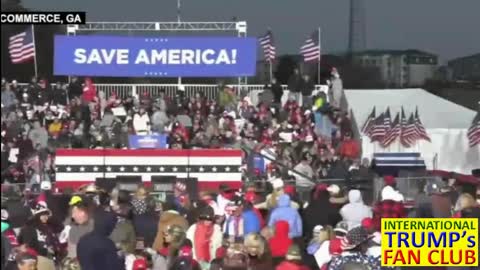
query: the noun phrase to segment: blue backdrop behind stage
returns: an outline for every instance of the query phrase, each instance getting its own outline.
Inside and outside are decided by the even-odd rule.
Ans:
[[[56,35],[55,39],[54,62],[54,75],[86,76],[125,77],[230,77],[255,75],[257,38],[215,37],[130,37],[108,36],[68,36]]]

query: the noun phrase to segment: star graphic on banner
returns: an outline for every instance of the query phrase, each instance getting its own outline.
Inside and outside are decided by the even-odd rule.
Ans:
[[[80,167],[80,171],[83,172],[85,171],[85,167],[81,166],[83,167]]]
[[[109,167],[107,167],[107,171],[110,171],[108,172],[112,171],[112,169],[109,165]]]
[[[166,169],[163,167],[161,167],[158,169],[162,172]]]
[[[202,168],[201,166],[199,169],[200,172],[203,172],[204,170],[203,166]]]
[[[65,169],[69,172],[71,171],[71,167],[70,166]]]
[[[175,166],[173,169],[174,172],[177,172],[178,170],[177,166],[176,168]]]
[[[217,170],[216,166],[215,168],[214,166],[212,169],[213,172],[216,172]]]
[[[122,167],[120,167],[120,171],[123,172],[125,171],[125,169],[122,165]]]
[[[98,171],[98,167],[96,166],[92,169],[96,172]]]
[[[230,167],[226,167],[225,170],[226,172],[230,172]]]
[[[149,173],[151,171],[151,167],[147,167],[146,169]]]
[[[138,167],[135,166],[133,169],[136,173],[138,171]]]

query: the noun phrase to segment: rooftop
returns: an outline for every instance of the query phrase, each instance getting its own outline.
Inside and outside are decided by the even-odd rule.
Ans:
[[[370,55],[374,56],[383,55],[400,55],[419,56],[427,56],[436,57],[437,55],[423,51],[414,49],[400,50],[388,50],[377,49],[373,50],[368,50],[356,53],[358,55]]]

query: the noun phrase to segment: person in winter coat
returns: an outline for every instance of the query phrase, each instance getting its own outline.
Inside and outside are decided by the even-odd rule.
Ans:
[[[357,159],[360,155],[360,150],[361,148],[359,142],[352,138],[351,134],[347,132],[344,139],[341,143],[339,148],[339,152],[340,156],[344,157],[344,158],[352,160]]]
[[[272,78],[271,85],[271,90],[273,94],[274,98],[274,102],[277,107],[280,108],[283,94],[283,90],[282,85],[278,82],[276,78]]]
[[[3,108],[8,109],[9,109],[12,107],[14,107],[17,102],[17,100],[14,92],[11,90],[9,85],[7,83],[7,85],[4,89],[2,86],[1,97],[2,111],[3,113]]]
[[[263,270],[271,270],[273,267],[273,263],[269,249],[266,240],[260,235],[255,233],[251,233],[246,236],[244,241],[244,245],[247,252],[249,258],[248,262],[250,269]]]
[[[314,82],[311,79],[309,75],[304,75],[302,79],[301,84],[302,104],[304,107],[311,108],[312,106],[312,94],[315,88]]]
[[[373,219],[376,231],[381,231],[381,218],[403,218],[407,216],[407,213],[403,201],[403,196],[399,192],[395,190],[390,186],[386,186],[382,191],[382,200],[376,203],[373,209]]]
[[[287,194],[282,194],[278,199],[278,207],[274,209],[270,216],[268,224],[271,228],[277,221],[282,220],[289,222],[289,237],[291,238],[302,237],[303,226],[301,217],[298,212],[298,210],[291,207],[290,202],[290,198]]]
[[[311,239],[314,227],[318,225],[327,226],[327,225],[334,226],[340,221],[343,220],[337,209],[333,207],[329,199],[330,195],[328,191],[328,186],[324,184],[319,184],[312,191],[308,205],[304,210],[303,213],[304,230],[306,239]]]
[[[94,229],[93,231],[88,233],[80,239],[77,248],[78,259],[82,270],[96,270],[117,269],[121,270],[124,269],[124,265],[117,254],[117,249],[113,241],[108,237],[113,231],[116,225],[117,221],[115,214],[111,213],[107,213],[99,219],[95,220]]]
[[[274,224],[274,236],[268,240],[269,245],[274,262],[278,262],[283,260],[288,251],[288,248],[292,245],[293,241],[288,235],[289,231],[289,224],[285,221],[281,220]]]
[[[47,130],[43,127],[41,125],[39,121],[34,121],[34,126],[32,130],[30,130],[28,137],[32,142],[35,149],[43,149],[47,147],[48,139],[48,134]]]
[[[133,224],[137,238],[140,238],[143,242],[142,246],[147,247],[152,247],[154,241],[157,233],[157,225],[159,217],[155,211],[155,203],[152,198],[143,199],[135,198],[132,200],[133,212]]]
[[[298,68],[295,68],[293,73],[288,80],[289,99],[293,99],[292,98],[298,102],[300,100],[301,84],[302,78],[300,72]]]
[[[176,225],[180,226],[186,230],[188,229],[188,223],[186,219],[175,210],[175,206],[171,203],[167,202],[163,204],[163,211],[160,217],[157,228],[157,232],[152,248],[157,251],[162,249],[164,246],[164,235],[167,230],[169,226]]]
[[[245,202],[241,199],[237,198],[235,202],[227,206],[233,212],[227,219],[224,225],[224,231],[225,237],[230,238],[233,240],[239,237],[243,237],[250,233],[259,233],[261,228],[260,225],[260,221],[255,213],[252,209],[253,207],[251,203]]]
[[[332,75],[331,79],[331,83],[329,93],[332,105],[338,108],[340,108],[341,104],[341,100],[344,94],[342,78],[341,80],[340,75],[336,68],[332,68],[331,75]]]
[[[193,252],[193,257],[200,265],[203,269],[207,269],[210,267],[210,263],[215,257],[216,251],[222,244],[223,234],[220,226],[214,223],[214,213],[212,207],[206,206],[200,210],[198,222],[189,227],[186,236],[192,242]]]
[[[140,108],[139,112],[134,115],[133,120],[133,126],[135,131],[137,135],[145,135],[150,133],[150,125],[151,125],[149,116],[146,112],[144,108]]]
[[[127,206],[128,207],[122,207],[115,211],[117,215],[117,222],[115,227],[110,236],[112,240],[116,245],[118,247],[124,252],[129,254],[134,253],[136,246],[136,237],[134,228],[131,220],[132,216],[131,207]]]
[[[372,211],[370,207],[365,205],[363,201],[361,192],[358,190],[350,190],[348,194],[349,203],[340,209],[340,213],[342,216],[344,221],[347,221],[350,229],[351,228],[361,225],[362,220],[366,218],[372,218]]]
[[[299,246],[295,244],[294,244],[289,247],[287,254],[285,258],[286,260],[280,263],[275,269],[278,270],[309,270],[311,269],[302,262],[301,250]]]
[[[93,230],[94,226],[94,222],[93,218],[90,213],[88,205],[78,196],[73,196],[69,203],[72,207],[71,212],[71,219],[67,220],[66,227],[69,232],[67,242],[67,258],[77,258],[77,246],[80,239],[82,237]]]
[[[22,228],[19,234],[18,241],[20,245],[24,245],[36,251],[40,255],[52,259],[60,255],[61,249],[58,238],[58,234],[64,229],[60,224],[53,224],[50,219],[51,213],[44,201],[40,201],[34,210],[32,218],[27,222],[26,226]]]

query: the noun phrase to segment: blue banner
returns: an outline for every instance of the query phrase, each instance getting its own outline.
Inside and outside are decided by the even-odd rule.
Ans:
[[[166,135],[130,135],[129,138],[129,148],[132,149],[164,149],[168,148],[167,141],[168,136]]]
[[[84,76],[125,77],[226,77],[249,76],[255,75],[256,63],[256,50],[257,42],[256,38],[216,37],[131,37],[109,36],[72,36],[56,35],[55,39],[54,60],[54,75]]]

